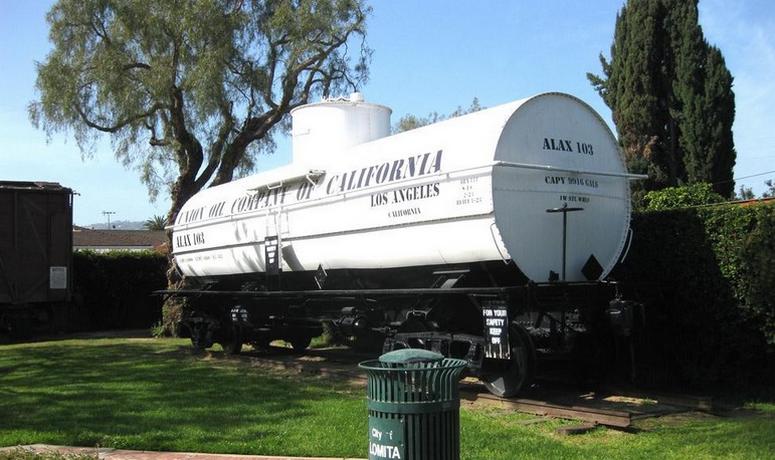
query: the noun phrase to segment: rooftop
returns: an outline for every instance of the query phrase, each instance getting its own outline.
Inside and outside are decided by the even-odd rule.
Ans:
[[[73,247],[78,248],[139,248],[158,249],[166,243],[166,238],[165,231],[139,230],[97,230],[74,226],[73,229]]]

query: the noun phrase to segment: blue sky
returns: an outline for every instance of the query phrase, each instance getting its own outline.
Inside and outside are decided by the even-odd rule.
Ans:
[[[612,39],[615,16],[623,1],[584,2],[571,0],[519,1],[499,1],[383,0],[374,1],[367,42],[374,50],[370,81],[362,88],[367,100],[393,107],[393,121],[407,113],[423,115],[433,111],[447,113],[477,97],[484,106],[493,106],[544,91],[565,91],[586,100],[610,121],[610,112],[585,78],[586,71],[599,72],[598,53],[608,53]],[[50,47],[45,16],[51,2],[0,0],[0,180],[44,180],[60,182],[77,190],[74,222],[84,225],[103,221],[102,211],[114,211],[113,220],[144,220],[155,214],[165,214],[169,203],[163,198],[152,204],[135,171],[125,169],[114,158],[108,141],[101,143],[95,156],[83,161],[73,138],[60,133],[47,141],[45,134],[31,126],[25,109],[34,97],[35,61],[43,60]],[[775,2],[768,0],[700,0],[700,22],[709,41],[720,48],[735,79],[737,113],[734,131],[738,155],[735,178],[775,170]],[[259,170],[272,168],[290,161],[290,143],[280,141],[277,152],[258,160]],[[737,181],[761,193],[764,180],[775,178],[773,174]]]

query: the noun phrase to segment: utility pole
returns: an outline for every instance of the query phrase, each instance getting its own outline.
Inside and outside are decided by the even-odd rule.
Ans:
[[[116,214],[116,212],[110,211],[102,211],[102,214],[107,217],[107,229],[109,230],[111,229],[110,216]]]

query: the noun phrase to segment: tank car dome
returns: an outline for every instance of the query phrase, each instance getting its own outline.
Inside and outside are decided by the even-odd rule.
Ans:
[[[356,91],[347,98],[334,98],[297,107],[291,111],[292,127],[293,161],[297,164],[305,164],[311,166],[320,166],[331,161],[331,157],[344,152],[352,146],[371,141],[390,135],[390,121],[391,109],[385,106],[366,102],[362,93]]]

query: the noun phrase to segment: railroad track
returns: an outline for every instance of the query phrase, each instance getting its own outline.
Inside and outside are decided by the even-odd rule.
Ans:
[[[542,381],[525,391],[520,398],[500,398],[489,393],[475,378],[462,379],[460,388],[461,404],[471,407],[492,407],[547,417],[569,419],[621,429],[630,429],[636,420],[689,411],[712,411],[712,398],[682,395],[653,394],[629,388],[613,387],[599,389],[593,392],[566,385]],[[365,374],[355,365],[361,361],[374,358],[373,354],[358,353],[348,349],[331,349],[309,350],[302,354],[295,353],[291,350],[273,347],[270,351],[245,352],[240,358],[257,367],[290,371],[306,374],[318,375],[350,381],[355,384],[366,384]]]

